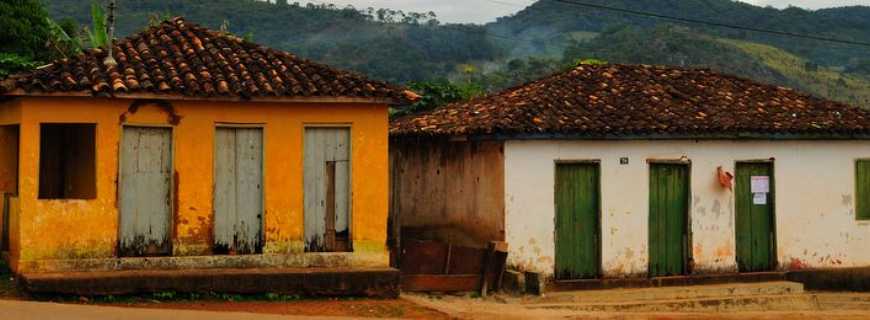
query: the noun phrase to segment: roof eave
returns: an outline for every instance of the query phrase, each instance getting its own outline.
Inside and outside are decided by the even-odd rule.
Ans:
[[[206,97],[171,94],[137,93],[116,93],[112,94],[108,93],[104,96],[100,95],[95,95],[89,91],[57,92],[29,92],[19,89],[0,94],[0,96],[15,97],[81,97],[104,98],[129,99],[133,100],[138,99],[157,99],[183,101],[210,101],[233,102],[261,102],[284,103],[351,103],[374,104],[401,105],[405,102],[398,99],[379,97],[318,96],[298,97],[266,96],[243,97],[239,96],[212,96]]]
[[[447,134],[436,134],[392,133],[391,137],[398,139],[440,138],[481,141],[490,140],[606,140],[614,141],[627,140],[758,140],[870,140],[870,132],[862,133],[768,133],[746,132],[730,133],[690,134],[600,134],[546,133],[493,134],[473,134],[469,135]]]

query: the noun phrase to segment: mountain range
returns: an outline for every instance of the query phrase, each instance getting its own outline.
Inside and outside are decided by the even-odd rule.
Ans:
[[[120,36],[136,32],[161,19],[180,15],[211,28],[221,28],[240,35],[252,35],[254,41],[336,66],[355,70],[375,78],[402,83],[443,79],[458,81],[480,81],[487,90],[496,90],[538,77],[590,58],[616,63],[660,64],[706,68],[770,83],[797,88],[825,98],[870,107],[870,46],[843,44],[782,35],[787,32],[870,44],[870,7],[846,7],[811,11],[798,8],[777,9],[728,0],[542,0],[486,25],[440,23],[433,15],[384,9],[366,10],[328,5],[302,5],[281,0],[274,3],[252,0],[121,0],[117,26]],[[90,0],[52,0],[46,4],[54,19],[72,19],[81,24],[89,24]],[[684,23],[625,12],[638,12],[740,26],[749,28],[727,28]],[[746,29],[774,30],[781,34],[762,33]],[[624,11],[602,10],[601,6],[617,8]]]

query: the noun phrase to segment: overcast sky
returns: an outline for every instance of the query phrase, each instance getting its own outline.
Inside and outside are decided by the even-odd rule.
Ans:
[[[423,12],[434,11],[442,22],[468,22],[483,23],[491,21],[498,17],[511,14],[536,1],[537,0],[311,0],[315,3],[333,3],[337,5],[345,5],[350,4],[358,8],[365,8],[370,7],[400,9],[398,10]],[[740,0],[742,1],[764,6],[769,5],[777,7],[784,7],[791,5],[814,9],[839,6],[858,5],[870,5],[870,0]],[[308,0],[296,0],[302,2]]]

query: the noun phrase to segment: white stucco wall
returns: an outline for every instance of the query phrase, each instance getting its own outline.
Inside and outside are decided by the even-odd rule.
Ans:
[[[855,159],[870,158],[870,141],[533,141],[508,141],[505,146],[506,234],[510,247],[509,264],[521,270],[539,272],[552,275],[554,267],[554,181],[556,160],[601,160],[602,223],[602,266],[605,277],[646,276],[648,260],[648,159],[675,160],[685,157],[691,160],[691,206],[692,250],[696,272],[736,272],[734,193],[719,186],[716,169],[720,166],[733,174],[736,161],[774,159],[776,203],[777,257],[780,269],[830,267],[870,266],[870,221],[857,221],[854,214]],[[629,165],[619,165],[620,157],[629,157]]]

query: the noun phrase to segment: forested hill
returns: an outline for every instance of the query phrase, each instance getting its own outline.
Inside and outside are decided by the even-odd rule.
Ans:
[[[435,75],[445,76],[454,70],[457,64],[480,60],[489,60],[499,56],[498,49],[487,39],[483,26],[457,25],[441,26],[431,14],[407,13],[390,10],[359,10],[328,5],[298,5],[280,1],[275,3],[253,0],[119,0],[118,32],[123,36],[146,28],[151,20],[184,15],[188,20],[216,29],[225,26],[230,31],[240,35],[250,34],[255,42],[292,52],[300,56],[356,70],[386,80],[401,82],[412,80],[424,80]],[[45,2],[51,16],[56,19],[71,18],[82,24],[90,23],[90,0],[52,0]]]
[[[765,82],[798,88],[822,97],[870,107],[870,47],[836,44],[754,32],[692,25],[677,25],[661,20],[577,6],[554,0],[540,0],[529,7],[517,7],[517,13],[486,25],[442,24],[432,14],[400,12],[387,9],[347,8],[325,5],[299,5],[280,0],[276,3],[254,0],[121,0],[117,28],[122,36],[143,29],[155,20],[179,15],[214,29],[224,28],[239,35],[250,34],[256,42],[340,67],[352,69],[376,78],[400,83],[445,79],[491,91],[534,79],[576,64],[578,60],[591,58],[616,63],[666,64],[687,67],[705,67]],[[851,7],[810,11],[797,8],[784,9],[764,8],[730,0],[583,0],[582,2],[688,18],[870,43],[870,7]],[[81,24],[90,24],[90,0],[52,0],[45,3],[54,19],[72,18]]]
[[[771,30],[864,42],[870,43],[870,7],[843,7],[813,11],[792,7],[782,10],[770,7],[760,7],[737,1],[727,0],[584,0],[578,2],[684,18]],[[659,19],[598,9],[571,4],[572,0],[563,1],[553,0],[541,0],[511,16],[501,18],[487,27],[494,32],[521,38],[539,39],[555,35],[569,35],[575,32],[591,32],[596,33],[627,26],[648,28],[663,23]],[[716,36],[768,44],[802,56],[822,65],[843,66],[849,63],[851,59],[867,57],[867,47],[834,44],[777,35],[716,27],[692,26],[693,30]],[[541,52],[529,46],[517,46],[534,55]],[[555,41],[565,41],[564,37],[554,37]]]

